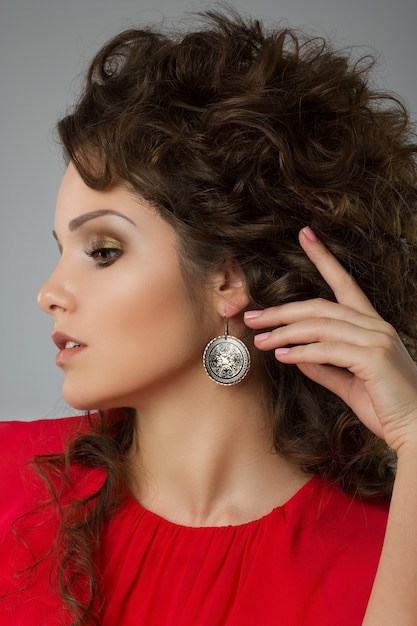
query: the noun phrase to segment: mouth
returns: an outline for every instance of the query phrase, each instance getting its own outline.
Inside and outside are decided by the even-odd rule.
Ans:
[[[87,346],[79,340],[57,331],[56,331],[51,334],[53,340],[59,351],[56,356],[56,365],[64,369],[66,365],[71,362],[74,357],[84,351]]]
[[[73,349],[78,348],[85,347],[87,346],[77,339],[70,337],[63,333],[59,332],[53,332],[51,336],[55,344],[59,350]]]
[[[54,331],[51,336],[54,343],[59,350],[59,354],[64,353],[69,353],[73,351],[74,353],[81,348],[87,348],[86,344],[79,340],[58,331]]]
[[[82,347],[80,346],[82,345],[73,341],[67,341],[65,345],[65,349],[69,349]]]

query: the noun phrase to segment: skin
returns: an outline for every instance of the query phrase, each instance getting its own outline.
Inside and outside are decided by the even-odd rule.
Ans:
[[[309,377],[337,394],[353,409],[360,420],[398,453],[398,465],[385,540],[378,570],[363,626],[415,626],[417,622],[417,495],[415,480],[417,473],[417,369],[392,326],[383,321],[352,278],[307,227],[300,232],[299,240],[302,248],[334,292],[338,303],[317,300],[292,303],[262,311],[246,312],[244,321],[252,328],[276,327],[272,332],[259,334],[254,341],[260,350],[275,350],[276,358],[283,363],[294,363]]]
[[[255,336],[255,344],[259,350],[275,350],[276,358],[283,363],[296,364],[308,377],[331,390],[344,400],[367,427],[379,436],[384,438],[390,447],[399,452],[401,447],[410,438],[417,438],[417,368],[394,329],[380,317],[352,278],[316,237],[309,227],[300,232],[300,243],[305,252],[334,292],[338,303],[318,299],[291,303],[263,311],[245,312],[246,325],[254,329],[277,326],[272,332]],[[287,344],[296,344],[288,349]]]
[[[144,506],[170,520],[191,526],[237,524],[261,517],[293,495],[308,478],[273,452],[256,364],[256,350],[252,347],[254,367],[242,385],[226,389],[209,379],[203,368],[202,355],[207,342],[224,331],[224,315],[231,318],[230,333],[240,336],[245,329],[242,316],[235,313],[247,307],[248,301],[240,269],[230,262],[204,282],[198,302],[190,297],[187,281],[180,268],[175,231],[152,208],[122,187],[97,192],[86,186],[72,164],[65,175],[58,195],[54,231],[61,253],[59,263],[40,291],[38,301],[41,308],[53,318],[53,332],[64,333],[87,347],[61,365],[64,372],[63,395],[70,404],[82,410],[128,406],[137,410],[137,441],[130,452],[131,488],[134,495]],[[114,253],[114,262],[105,267],[97,266]],[[96,215],[102,210],[119,211],[121,215]],[[90,256],[95,247],[103,248]]]
[[[274,350],[279,362],[296,364],[304,374],[338,394],[365,424],[398,453],[398,468],[383,552],[363,626],[414,626],[417,622],[417,491],[414,486],[417,469],[417,369],[392,327],[381,319],[357,285],[307,226],[300,233],[300,245],[333,290],[337,303],[320,300],[296,302],[260,311],[245,311],[248,303],[243,276],[233,263],[226,264],[202,288],[204,311],[190,299],[178,261],[175,233],[152,209],[120,187],[98,193],[86,187],[71,165],[65,175],[58,199],[55,228],[62,254],[58,266],[39,294],[39,304],[53,318],[54,328],[82,341],[88,348],[65,365],[64,396],[75,406],[85,408],[132,406],[138,410],[138,440],[131,450],[132,492],[143,505],[175,522],[190,525],[239,524],[259,517],[290,498],[307,479],[272,451],[266,410],[263,405],[256,350]],[[275,328],[257,336],[251,349],[255,368],[243,383],[230,389],[215,385],[204,373],[200,359],[205,342],[222,332],[223,316],[231,317],[231,333],[242,336],[245,324],[252,329]],[[123,254],[109,267],[98,269],[95,260],[85,253],[86,246],[102,236],[123,239]],[[108,208],[123,212],[124,218],[109,215],[85,222],[84,215]],[[85,223],[74,230],[69,225],[80,218]]]
[[[174,385],[184,385],[188,375],[196,367],[198,351],[202,350],[213,329],[210,324],[202,337],[199,329],[207,323],[193,313],[177,258],[175,233],[145,202],[140,202],[125,189],[115,187],[105,192],[94,191],[85,185],[71,164],[65,175],[58,195],[54,233],[62,256],[54,271],[40,291],[38,302],[42,309],[54,317],[54,332],[62,332],[86,346],[82,353],[73,357],[62,366],[65,376],[63,387],[64,397],[71,405],[81,409],[107,408],[132,405],[144,411],[150,399],[167,387],[167,379]],[[110,210],[120,214],[95,217],[98,211]],[[94,257],[89,255],[97,247]],[[113,262],[102,267],[109,260]]]

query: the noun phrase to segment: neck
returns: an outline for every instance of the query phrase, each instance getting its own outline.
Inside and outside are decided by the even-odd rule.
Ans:
[[[138,411],[136,440],[131,452],[132,492],[144,507],[171,521],[188,526],[213,526],[241,524],[263,516],[292,496],[307,480],[303,474],[274,452],[268,414],[260,397],[260,384],[250,380],[230,388],[219,386],[207,379],[193,396],[176,388],[174,394],[163,394],[145,408]]]

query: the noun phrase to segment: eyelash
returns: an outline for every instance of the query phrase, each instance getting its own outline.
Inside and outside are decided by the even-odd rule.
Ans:
[[[118,248],[114,247],[106,247],[101,245],[97,245],[92,247],[91,249],[85,251],[86,255],[94,260],[97,268],[104,268],[109,266],[113,264],[122,254],[122,250]],[[98,255],[102,255],[102,261],[97,260]],[[103,258],[103,256],[106,257],[108,258]]]

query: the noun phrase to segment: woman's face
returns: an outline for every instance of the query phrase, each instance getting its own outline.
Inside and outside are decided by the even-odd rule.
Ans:
[[[179,262],[174,229],[144,202],[140,201],[125,189],[117,187],[104,191],[93,190],[85,185],[74,166],[70,165],[64,177],[58,196],[54,233],[62,255],[54,271],[39,293],[39,306],[53,317],[54,324],[52,336],[58,347],[57,364],[65,373],[63,391],[65,399],[76,408],[91,409],[131,406],[139,408],[169,386],[188,384],[203,376],[202,355],[205,343],[220,327],[203,329],[207,326],[194,309]],[[211,314],[212,318],[218,326],[219,316]]]

